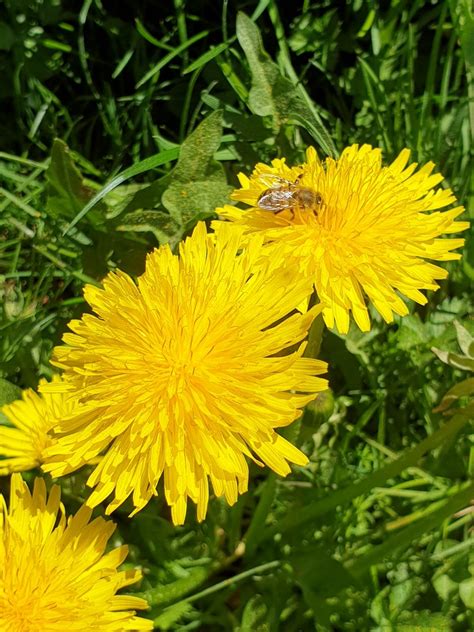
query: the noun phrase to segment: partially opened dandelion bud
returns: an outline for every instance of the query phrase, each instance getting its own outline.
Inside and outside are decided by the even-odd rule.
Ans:
[[[38,393],[31,389],[25,389],[22,394],[22,398],[4,406],[0,410],[12,426],[0,425],[0,475],[6,475],[15,472],[26,471],[39,466],[43,463],[45,450],[52,442],[50,431],[57,422],[65,416],[70,415],[74,409],[74,402],[68,394],[59,392]],[[60,384],[62,379],[58,376],[54,376],[52,381],[54,385]],[[41,379],[39,385],[40,387],[47,384],[47,380]]]
[[[117,591],[139,580],[142,574],[137,570],[117,571],[127,554],[127,546],[120,546],[105,554],[105,548],[115,528],[112,522],[99,518],[90,521],[91,509],[83,505],[74,516],[66,518],[60,499],[60,488],[54,485],[48,497],[43,479],[36,478],[32,494],[18,473],[11,477],[10,501],[8,509],[4,498],[0,495],[0,630],[7,632],[54,632],[96,630],[103,632],[121,632],[153,629],[152,621],[137,617],[135,610],[147,608],[146,600],[128,595],[116,595]]]
[[[261,233],[267,244],[299,259],[303,273],[312,280],[323,307],[323,316],[328,327],[336,326],[341,333],[348,333],[350,313],[362,331],[371,329],[365,298],[371,302],[387,323],[393,321],[393,314],[405,315],[409,312],[401,295],[424,305],[428,300],[420,290],[435,290],[439,287],[436,281],[447,276],[447,270],[424,260],[444,261],[461,258],[459,254],[451,252],[465,244],[463,239],[439,239],[440,235],[464,231],[470,224],[454,220],[465,210],[460,206],[442,212],[438,210],[457,202],[451,190],[436,187],[444,178],[439,174],[431,174],[435,164],[429,163],[417,170],[417,163],[407,166],[410,151],[404,149],[392,164],[383,167],[381,151],[368,145],[354,145],[345,149],[338,160],[328,158],[322,163],[313,148],[307,149],[307,162],[292,168],[282,159],[274,160],[271,165],[258,164],[250,177],[240,173],[241,189],[235,191],[231,197],[253,207],[243,210],[230,206],[218,209],[220,216],[238,225],[248,233]],[[217,233],[225,222],[215,221],[213,226]]]
[[[84,296],[94,312],[70,323],[71,332],[64,336],[64,345],[55,350],[55,364],[64,370],[64,380],[84,404],[80,413],[63,419],[55,429],[57,441],[49,450],[45,469],[56,477],[71,472],[100,454],[100,461],[87,482],[95,488],[87,503],[94,506],[113,494],[107,512],[113,511],[130,496],[136,511],[144,507],[156,491],[159,480],[163,477],[165,494],[176,525],[184,522],[188,497],[197,504],[198,520],[204,519],[207,510],[210,482],[217,497],[223,494],[230,505],[248,488],[248,457],[284,476],[290,472],[288,462],[304,465],[308,458],[275,431],[300,417],[301,409],[326,387],[326,380],[316,377],[327,370],[324,362],[303,357],[306,333],[319,308],[301,314],[294,309],[308,295],[309,283],[296,275],[290,261],[275,253],[272,257],[261,257],[262,238],[257,236],[243,243],[240,232],[231,227],[216,236],[207,234],[203,222],[180,247],[180,257],[173,255],[166,245],[148,256],[145,272],[137,283],[121,271],[109,274],[102,289],[87,285]]]

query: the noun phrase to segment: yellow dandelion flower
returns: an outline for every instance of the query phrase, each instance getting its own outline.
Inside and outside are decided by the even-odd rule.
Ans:
[[[352,145],[344,150],[339,159],[328,158],[322,163],[311,146],[307,151],[307,163],[293,167],[288,166],[284,159],[273,160],[272,165],[258,164],[250,178],[239,173],[241,188],[233,193],[233,199],[249,204],[252,208],[243,210],[230,206],[218,209],[220,216],[242,227],[248,233],[261,232],[266,242],[299,258],[303,273],[312,279],[323,308],[323,316],[328,327],[336,326],[341,333],[348,333],[350,311],[362,331],[371,329],[365,296],[369,299],[386,322],[393,322],[393,314],[405,315],[409,312],[400,294],[423,305],[428,301],[420,290],[435,290],[439,287],[436,281],[447,276],[446,270],[424,259],[443,261],[457,259],[461,256],[451,251],[464,245],[464,239],[439,239],[440,235],[465,230],[470,224],[454,221],[464,210],[461,205],[443,212],[438,210],[457,201],[451,190],[437,187],[444,177],[431,173],[435,165],[431,162],[417,170],[417,163],[407,166],[410,150],[404,149],[392,164],[383,167],[381,151],[368,145]],[[215,221],[212,227],[218,232],[223,221]]]
[[[95,488],[87,502],[94,507],[112,493],[114,497],[107,510],[109,514],[131,496],[137,512],[156,494],[156,485],[163,475],[165,496],[176,525],[184,522],[188,497],[197,505],[198,520],[204,519],[207,509],[210,479],[215,494],[233,504],[248,487],[248,467],[246,456],[284,476],[290,471],[288,463],[307,464],[306,456],[274,431],[299,417],[301,409],[326,387],[326,380],[316,377],[327,369],[324,362],[302,357],[306,333],[318,309],[314,308],[305,314],[291,312],[308,292],[308,283],[298,282],[279,256],[261,259],[262,242],[259,236],[242,243],[242,236],[232,227],[218,236],[208,235],[202,222],[181,246],[179,258],[165,245],[148,256],[145,272],[137,284],[122,271],[108,274],[101,289],[87,285],[84,296],[95,313],[70,323],[71,333],[64,335],[64,345],[55,349],[56,365],[64,370],[64,378],[85,405],[82,413],[63,420],[56,428],[57,442],[49,451],[44,469],[56,476],[71,472],[99,454],[103,456],[87,482]],[[281,353],[295,344],[297,349]]]
[[[71,398],[63,393],[49,393],[39,394],[32,389],[25,389],[22,394],[22,398],[4,406],[0,410],[12,426],[0,425],[0,475],[29,470],[39,466],[43,461],[44,450],[51,444],[52,440],[48,433],[58,420],[72,412],[74,407]],[[53,383],[58,384],[62,379],[58,376],[53,376]],[[47,384],[47,380],[41,379],[40,386]]]
[[[117,568],[127,556],[127,546],[122,546],[104,554],[105,548],[115,528],[114,524],[99,517],[90,523],[91,509],[84,506],[73,516],[66,518],[60,499],[60,488],[54,485],[48,497],[43,479],[36,478],[32,495],[19,474],[12,474],[9,509],[0,495],[0,629],[6,632],[54,632],[96,630],[103,632],[153,630],[152,621],[135,617],[135,610],[148,607],[146,601],[138,597],[116,594],[118,590],[139,580],[141,576],[139,571],[118,571]]]

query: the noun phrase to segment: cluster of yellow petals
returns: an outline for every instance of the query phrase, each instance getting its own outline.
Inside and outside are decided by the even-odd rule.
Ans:
[[[138,597],[116,594],[118,590],[140,580],[140,571],[116,571],[127,555],[127,546],[121,546],[105,554],[105,547],[115,528],[113,524],[99,517],[90,522],[91,510],[84,505],[73,517],[66,518],[60,499],[60,487],[53,487],[48,497],[43,479],[36,479],[32,495],[18,473],[11,476],[11,489],[9,507],[0,495],[0,630],[7,632],[54,632],[96,630],[103,632],[123,632],[127,630],[153,630],[152,621],[135,616],[135,611],[147,607],[146,601]]]
[[[52,442],[50,432],[59,420],[68,415],[74,410],[74,403],[69,395],[59,392],[51,392],[40,394],[31,389],[25,389],[22,394],[22,398],[4,406],[0,410],[11,425],[0,425],[0,475],[6,475],[12,472],[26,471],[39,466],[43,463],[45,450]],[[53,384],[60,384],[62,379],[58,376],[53,376]],[[39,384],[40,388],[47,384],[47,380],[41,379]]]
[[[55,428],[55,442],[48,450],[44,469],[56,476],[64,475],[99,457],[99,462],[87,482],[95,489],[87,501],[91,507],[114,495],[106,511],[111,512],[130,497],[137,512],[155,495],[158,482],[163,476],[165,496],[176,525],[184,522],[188,498],[197,504],[198,520],[205,518],[209,495],[209,481],[216,496],[224,496],[230,505],[247,489],[249,472],[246,457],[285,476],[290,470],[288,462],[304,465],[308,458],[274,430],[289,425],[328,383],[318,376],[326,371],[325,362],[303,357],[307,332],[319,308],[315,307],[303,314],[294,309],[309,293],[309,285],[281,255],[262,256],[262,240],[259,236],[243,241],[242,231],[231,225],[212,236],[200,222],[191,237],[181,244],[179,258],[165,245],[148,256],[145,273],[138,279],[138,286],[125,272],[111,272],[104,281],[103,290],[87,285],[84,296],[94,312],[70,323],[63,345],[55,349],[55,364],[63,370],[64,388],[69,388],[82,403],[80,411],[64,417]]]
[[[253,207],[243,210],[229,205],[217,210],[221,217],[244,229],[247,234],[260,233],[268,246],[299,260],[302,273],[312,280],[323,307],[323,316],[328,327],[336,326],[341,333],[347,333],[351,314],[362,331],[371,329],[366,301],[367,297],[387,323],[393,321],[393,314],[405,315],[409,311],[401,295],[423,305],[428,300],[420,290],[437,290],[437,280],[447,277],[447,270],[425,260],[447,261],[460,258],[459,254],[451,252],[465,244],[461,238],[439,238],[446,233],[455,233],[467,229],[470,223],[454,221],[465,210],[460,206],[444,211],[438,210],[457,202],[451,190],[437,187],[444,177],[432,173],[435,164],[430,162],[417,170],[417,163],[407,165],[410,151],[406,149],[388,166],[383,166],[381,150],[367,145],[354,145],[345,149],[337,160],[331,158],[321,161],[313,148],[308,148],[306,163],[290,167],[283,158],[274,160],[271,165],[258,164],[250,177],[239,173],[241,189],[235,191],[232,198]],[[259,208],[258,199],[267,189],[287,187],[291,189],[303,187],[318,193],[320,203],[312,208],[296,203],[293,208],[274,213]],[[218,232],[226,222],[216,220],[212,227]]]

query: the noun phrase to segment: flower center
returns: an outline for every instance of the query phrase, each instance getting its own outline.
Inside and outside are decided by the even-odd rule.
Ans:
[[[167,358],[167,388],[169,396],[182,394],[189,386],[196,369],[196,364],[193,358],[193,352],[191,346],[190,341],[181,341],[181,344],[175,346],[175,348],[170,350]]]

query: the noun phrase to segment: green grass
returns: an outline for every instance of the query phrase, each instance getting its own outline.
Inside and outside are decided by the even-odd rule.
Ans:
[[[35,386],[41,376],[51,376],[49,358],[71,318],[83,313],[82,285],[97,282],[116,266],[136,276],[143,270],[146,252],[166,241],[174,247],[199,219],[210,219],[214,208],[226,201],[238,173],[277,156],[299,161],[307,144],[314,144],[322,155],[337,154],[346,144],[367,142],[382,147],[387,161],[405,146],[419,163],[433,160],[472,217],[474,114],[474,20],[467,0],[447,2],[303,2],[294,7],[277,1],[200,3],[140,1],[103,4],[90,0],[81,4],[9,0],[0,9],[1,122],[0,185],[0,376],[21,387]],[[467,376],[461,369],[441,363],[430,348],[457,350],[455,319],[473,331],[474,240],[470,229],[462,261],[448,264],[450,276],[425,307],[411,306],[411,314],[388,327],[375,317],[370,335],[352,328],[347,337],[325,332],[320,353],[329,363],[333,397],[305,411],[296,441],[311,457],[311,465],[282,480],[255,467],[249,491],[232,509],[213,499],[206,522],[173,529],[160,496],[131,521],[125,508],[114,513],[120,539],[132,545],[129,561],[146,569],[141,588],[153,605],[149,615],[165,630],[465,630],[474,628],[474,600],[472,514],[461,512],[473,497],[474,451],[468,418],[472,407],[448,417],[433,411],[447,389]],[[70,510],[85,498],[84,472],[65,480],[63,497]],[[237,22],[237,8],[253,18],[256,27],[242,16]],[[176,192],[187,191],[185,202]]]

